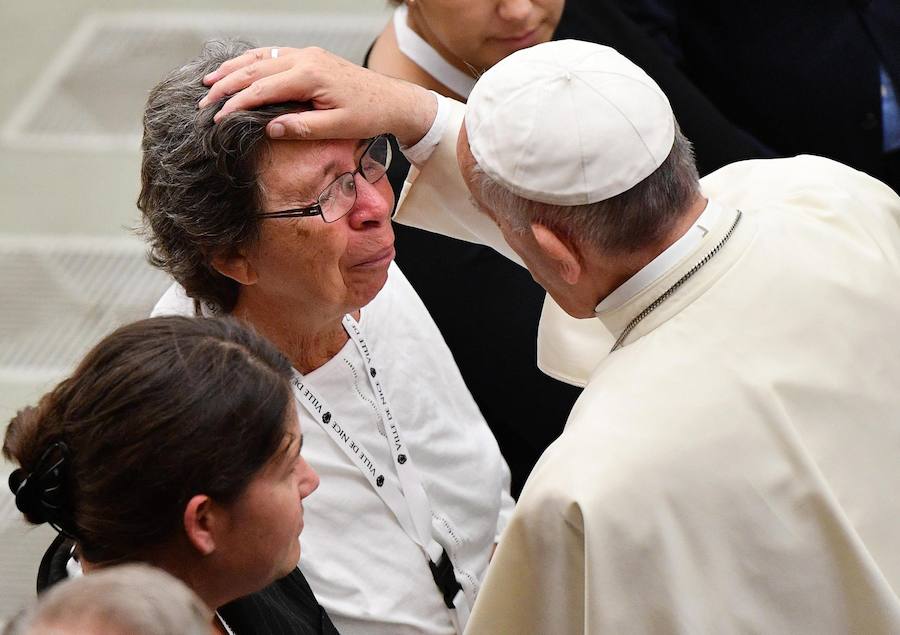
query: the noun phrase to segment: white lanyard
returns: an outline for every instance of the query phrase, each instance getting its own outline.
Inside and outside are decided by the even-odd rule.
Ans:
[[[375,396],[375,404],[388,436],[388,443],[399,481],[399,488],[385,478],[384,470],[361,442],[355,440],[349,431],[340,422],[335,412],[301,374],[295,370],[291,382],[295,398],[357,467],[394,515],[407,534],[425,553],[430,563],[435,564],[440,562],[446,550],[433,538],[431,531],[431,507],[391,409],[372,357],[372,352],[356,320],[345,314],[342,323],[362,358],[368,380]],[[455,614],[452,619],[461,633],[468,615],[468,606],[461,588],[453,600]]]
[[[215,615],[216,617],[228,635],[235,635],[234,631],[230,627],[221,615],[216,610]]]
[[[476,79],[455,67],[448,62],[429,44],[409,27],[407,23],[408,10],[405,4],[401,4],[394,10],[393,23],[399,49],[414,62],[432,76],[465,100],[471,92],[475,84]]]

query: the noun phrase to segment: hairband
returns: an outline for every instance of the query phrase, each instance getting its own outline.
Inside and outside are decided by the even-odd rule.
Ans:
[[[46,522],[59,532],[70,538],[75,539],[68,507],[66,500],[65,481],[67,468],[71,460],[71,454],[66,444],[60,441],[52,444],[45,450],[33,471],[29,475],[20,467],[10,474],[8,482],[10,489],[15,496],[16,507],[33,522],[38,523]]]

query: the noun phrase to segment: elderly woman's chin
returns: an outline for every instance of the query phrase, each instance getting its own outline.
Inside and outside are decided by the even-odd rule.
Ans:
[[[395,251],[393,245],[393,237],[390,244],[364,256],[360,261],[347,268],[345,282],[348,288],[352,290],[354,309],[358,309],[372,301],[385,285],[387,281],[389,267],[395,256]]]

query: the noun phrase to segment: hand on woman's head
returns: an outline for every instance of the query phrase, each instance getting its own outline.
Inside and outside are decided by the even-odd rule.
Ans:
[[[214,119],[218,122],[235,110],[250,110],[264,105],[293,101],[308,102],[314,110],[283,115],[271,121],[266,129],[270,137],[290,139],[361,139],[387,132],[393,133],[403,145],[412,145],[422,138],[431,126],[437,111],[436,99],[420,87],[367,70],[319,48],[292,49],[278,48],[278,57],[270,57],[274,46],[251,50],[223,64],[203,80],[212,88],[198,105],[203,108],[231,94]]]

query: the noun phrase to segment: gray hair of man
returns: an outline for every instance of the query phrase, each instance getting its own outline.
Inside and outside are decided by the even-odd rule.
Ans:
[[[209,635],[212,613],[184,583],[161,570],[142,564],[128,564],[101,570],[57,584],[39,597],[8,624],[3,635],[76,634],[87,635]]]
[[[233,255],[237,249],[252,244],[259,236],[258,212],[262,211],[263,193],[258,179],[269,145],[265,133],[265,125],[279,114],[309,109],[302,103],[288,103],[232,113],[216,125],[212,119],[226,99],[201,109],[196,106],[208,90],[202,82],[203,77],[224,62],[252,48],[251,43],[233,39],[208,41],[198,58],[171,72],[151,91],[145,108],[142,147],[141,189],[137,204],[142,213],[144,233],[150,244],[150,262],[173,276],[197,303],[207,302],[229,313],[237,300],[240,284],[219,273],[212,264],[215,257]]]
[[[528,233],[532,223],[540,224],[575,243],[588,246],[602,253],[612,255],[633,253],[660,244],[669,234],[683,214],[687,212],[700,192],[699,179],[691,143],[680,131],[676,123],[674,143],[668,156],[656,170],[636,185],[616,196],[593,203],[569,206],[542,203],[523,198],[492,179],[476,162],[470,173],[469,184],[479,200],[508,223],[515,232]]]

